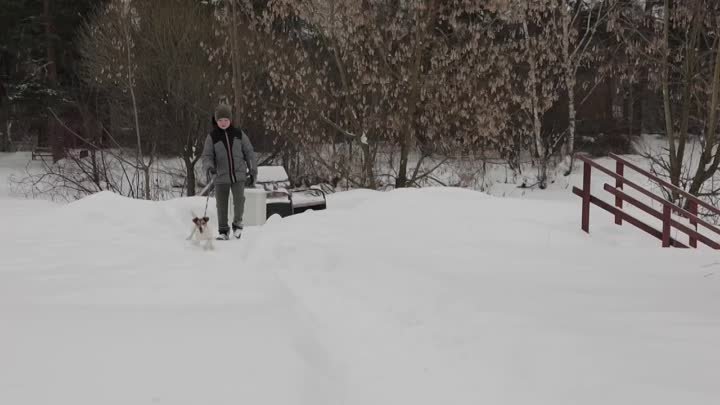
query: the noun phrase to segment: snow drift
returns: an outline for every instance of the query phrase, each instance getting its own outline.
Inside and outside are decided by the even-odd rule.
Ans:
[[[264,227],[249,227],[241,241],[217,242],[213,253],[192,248],[184,239],[190,231],[191,211],[202,212],[205,199],[189,198],[160,202],[135,201],[106,192],[63,206],[3,199],[9,231],[0,236],[3,260],[0,282],[0,403],[17,405],[54,403],[81,404],[417,404],[716,404],[720,398],[717,372],[720,368],[720,265],[713,251],[660,249],[657,242],[628,227],[616,228],[610,216],[594,212],[591,236],[579,230],[579,200],[550,201],[497,198],[466,190],[443,188],[386,192],[356,191],[331,195],[327,211],[310,212],[287,218],[272,217]],[[216,218],[211,200],[210,217]]]

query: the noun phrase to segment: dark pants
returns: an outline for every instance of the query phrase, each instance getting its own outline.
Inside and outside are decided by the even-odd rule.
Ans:
[[[242,219],[245,199],[244,194],[244,182],[238,182],[233,184],[218,184],[215,186],[216,198],[216,204],[218,216],[218,230],[222,233],[227,233],[230,229],[228,222],[228,208],[230,191],[232,191],[234,216],[232,224],[232,229],[243,228]]]

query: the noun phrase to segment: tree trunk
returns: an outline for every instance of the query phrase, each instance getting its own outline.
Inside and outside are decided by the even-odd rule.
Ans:
[[[90,149],[89,155],[91,163],[91,172],[92,180],[99,190],[102,190],[103,188],[100,182],[100,175],[97,160],[96,146],[100,145],[99,129],[94,114],[90,112],[89,106],[82,103],[79,107],[83,122],[83,127],[87,137],[90,140],[91,144],[87,145]]]
[[[538,97],[537,91],[543,91],[539,86],[537,75],[537,61],[533,50],[530,43],[527,21],[523,21],[523,26],[525,33],[526,45],[528,52],[529,71],[528,86],[531,90],[530,92],[531,106],[533,121],[532,128],[536,153],[538,169],[538,178],[537,176],[538,185],[541,189],[545,189],[547,185],[547,152],[542,137],[542,126],[540,115]]]
[[[720,39],[716,39],[715,49],[716,51],[712,83],[712,92],[709,106],[708,117],[706,129],[704,149],[700,157],[697,168],[694,174],[689,193],[696,195],[700,193],[703,184],[714,175],[720,163],[720,147],[713,155],[713,151],[717,143],[717,129],[718,109],[720,106]]]
[[[239,48],[237,28],[238,26],[236,0],[228,0],[230,4],[231,22],[231,51],[232,57],[231,57],[233,77],[232,79],[234,96],[234,106],[235,114],[234,121],[238,120],[242,106],[241,101],[242,91],[241,93],[240,78],[240,71]],[[236,124],[240,125],[239,122]]]
[[[151,186],[150,169],[150,165],[143,167],[145,186],[145,196],[144,196],[146,200],[151,200]]]
[[[144,192],[144,197],[147,201],[151,199],[150,174],[150,163],[146,164],[142,144],[142,139],[139,121],[139,113],[135,91],[135,85],[133,65],[133,60],[131,47],[132,41],[128,27],[129,21],[125,21],[125,26],[124,26],[127,51],[126,56],[126,60],[128,72],[128,88],[131,98],[135,128],[137,146],[136,157],[136,171],[143,171],[145,183]],[[137,179],[138,195],[140,195],[140,183],[138,174]]]
[[[426,38],[426,30],[430,30],[434,27],[437,8],[432,0],[427,5],[429,12],[427,23],[424,27],[421,22],[421,14],[419,10],[416,19],[416,30],[415,45],[411,77],[409,81],[410,91],[407,102],[408,104],[408,110],[403,131],[400,140],[400,165],[396,182],[396,188],[408,187],[408,161],[410,152],[414,144],[415,132],[415,116],[420,99],[421,81],[420,74],[424,45]]]
[[[695,80],[695,73],[697,53],[696,44],[697,46],[699,32],[702,24],[702,20],[700,16],[699,3],[697,1],[692,14],[693,22],[689,42],[686,47],[685,62],[683,68],[683,88],[681,109],[680,126],[677,142],[678,144],[676,154],[676,166],[671,168],[671,179],[676,186],[679,186],[682,172],[685,148],[688,137],[690,112],[692,105],[692,93]],[[673,197],[676,201],[680,196],[675,193]]]
[[[137,143],[137,147],[136,162],[137,166],[136,170],[145,172],[145,176],[146,180],[144,193],[145,199],[150,200],[149,166],[145,164],[142,146],[142,141],[139,123],[139,114],[134,89],[134,85],[131,78],[129,87],[133,106],[133,115],[134,115]],[[140,194],[138,189],[138,195]]]
[[[376,185],[375,183],[374,168],[374,157],[372,156],[372,152],[368,143],[366,142],[361,142],[361,146],[363,155],[363,163],[365,182],[367,188],[374,189]]]
[[[57,89],[58,83],[55,41],[55,30],[53,16],[54,0],[43,0],[44,9],[43,18],[45,27],[46,43],[47,65],[47,84],[50,89]],[[64,154],[64,147],[62,134],[59,127],[53,117],[49,116],[47,123],[47,139],[52,151],[53,161],[56,162],[62,158]]]
[[[576,75],[575,65],[570,57],[570,24],[572,23],[571,16],[567,7],[563,3],[560,8],[563,16],[563,56],[565,60],[565,78],[568,94],[568,135],[565,149],[566,160],[569,160],[568,175],[572,170],[572,166],[570,157],[574,154],[574,149],[576,125],[575,91]]]
[[[635,103],[634,99],[635,95],[634,89],[634,85],[631,83],[629,86],[629,90],[628,113],[628,121],[629,125],[628,136],[632,138],[634,130]]]
[[[196,196],[196,186],[197,182],[195,172],[195,165],[190,161],[187,165],[187,196]]]
[[[9,112],[10,104],[4,95],[2,87],[0,87],[0,152],[9,152],[11,149],[10,127]],[[2,86],[1,82],[0,86]]]
[[[566,155],[571,156],[574,154],[575,137],[576,127],[576,119],[575,96],[575,77],[574,73],[570,73],[568,77],[568,120],[569,118],[568,127],[568,137],[567,142]]]
[[[191,154],[192,153],[190,148],[186,148],[186,150],[183,155],[183,160],[185,165],[186,173],[186,195],[190,197],[196,195],[196,184],[195,167],[195,163]]]
[[[679,172],[675,168],[681,166],[682,162],[678,162],[676,139],[676,135],[674,129],[669,82],[670,82],[670,43],[669,39],[670,21],[670,0],[665,0],[664,5],[664,22],[663,41],[664,51],[664,65],[661,79],[662,85],[666,132],[668,139],[669,153],[670,175],[671,183],[679,188]],[[673,199],[677,199],[677,193],[672,192]],[[677,177],[674,173],[678,173]]]

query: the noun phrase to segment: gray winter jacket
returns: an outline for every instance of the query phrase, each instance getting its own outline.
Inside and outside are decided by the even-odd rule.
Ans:
[[[208,172],[211,168],[216,170],[215,184],[246,183],[246,173],[252,176],[252,183],[257,179],[257,165],[256,156],[252,145],[247,135],[241,130],[231,126],[224,131],[215,125],[214,129],[206,138],[202,155],[203,168]]]

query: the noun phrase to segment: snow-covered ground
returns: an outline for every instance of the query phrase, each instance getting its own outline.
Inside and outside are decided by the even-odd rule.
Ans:
[[[295,404],[330,405],[405,404],[588,405],[593,404],[714,405],[720,403],[720,262],[715,251],[660,249],[659,242],[627,226],[617,228],[608,214],[594,208],[590,236],[579,230],[580,203],[569,189],[580,177],[575,175],[549,190],[502,198],[468,190],[435,188],[383,192],[360,190],[331,194],[327,211],[305,213],[247,229],[242,241],[216,242],[216,251],[206,252],[187,244],[191,211],[204,209],[203,197],[146,203],[103,192],[70,204],[17,199],[0,188],[4,230],[0,237],[0,404],[25,405],[56,404]],[[3,179],[26,164],[21,155],[0,155],[0,175]],[[211,200],[210,217],[216,218]]]

